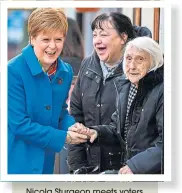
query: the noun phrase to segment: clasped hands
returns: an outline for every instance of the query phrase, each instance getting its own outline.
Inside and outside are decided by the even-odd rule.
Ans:
[[[98,134],[96,130],[92,129],[90,129],[84,126],[83,124],[79,123],[75,123],[75,124],[68,128],[66,142],[69,144],[78,144],[87,142],[88,139],[92,144],[96,138],[97,138]]]
[[[87,142],[88,139],[92,144],[96,138],[97,138],[98,134],[96,130],[87,128],[83,124],[79,123],[76,123],[70,127],[69,128],[67,132],[67,138],[66,142],[70,144],[78,144]],[[121,174],[133,174],[129,167],[126,165],[120,169],[118,173]]]

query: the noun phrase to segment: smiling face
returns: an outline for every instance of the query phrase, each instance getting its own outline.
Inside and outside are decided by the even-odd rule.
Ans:
[[[150,68],[151,64],[151,58],[150,54],[144,51],[142,51],[137,48],[133,46],[130,46],[126,51],[125,55],[126,65],[126,75],[127,77],[130,81],[131,82],[137,86],[138,86],[139,80],[143,78],[148,72]]]
[[[102,26],[103,29],[97,28],[94,29],[93,34],[93,42],[94,48],[100,60],[110,65],[113,65],[121,59],[122,55],[122,50],[124,43],[125,45],[125,40],[119,36],[118,32],[114,28],[109,21],[104,21],[103,25]]]
[[[33,46],[35,54],[42,65],[45,69],[48,69],[57,59],[60,55],[63,48],[63,46],[65,38],[63,33],[59,31],[55,31],[57,32],[42,32],[38,33],[38,35],[34,37],[31,37],[31,43]]]

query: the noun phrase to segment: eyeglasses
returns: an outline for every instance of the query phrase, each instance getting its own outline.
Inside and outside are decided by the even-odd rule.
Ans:
[[[129,63],[130,63],[134,60],[137,64],[141,64],[146,61],[147,58],[141,56],[137,56],[133,58],[134,57],[128,56],[126,58],[126,62]]]

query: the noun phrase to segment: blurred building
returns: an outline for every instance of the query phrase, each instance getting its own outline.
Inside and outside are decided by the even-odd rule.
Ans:
[[[28,42],[27,32],[25,29],[27,25],[27,19],[31,12],[31,10],[9,10],[8,13],[8,59],[10,59],[16,55],[21,52],[21,50]]]
[[[137,20],[135,13],[135,9],[131,8],[102,8],[98,9],[86,8],[67,8],[63,10],[67,16],[77,20],[84,38],[85,56],[87,56],[91,53],[93,49],[92,42],[92,32],[90,26],[91,21],[99,14],[106,12],[118,11],[130,17],[135,25]],[[33,9],[15,9],[17,10],[10,9],[8,12],[8,59],[10,59],[19,53],[20,53],[22,48],[27,45],[28,41],[27,28],[27,20],[29,15]],[[154,21],[156,22],[155,9],[153,8],[142,8],[138,11],[140,11],[139,19],[140,20],[139,25],[148,27],[154,35],[156,29],[156,25]],[[162,50],[164,45],[164,20],[163,15],[164,17],[163,9],[159,9],[159,17],[157,22],[159,26],[158,33],[159,37],[157,41],[160,43]]]

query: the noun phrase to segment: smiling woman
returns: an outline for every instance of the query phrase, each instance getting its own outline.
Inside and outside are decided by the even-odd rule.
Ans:
[[[164,174],[164,159],[163,155],[164,139],[164,85],[163,53],[160,48],[159,44],[149,37],[139,37],[130,41],[126,46],[123,63],[124,71],[128,80],[125,78],[118,86],[118,90],[121,90],[117,97],[116,111],[112,116],[110,125],[104,125],[90,126],[92,135],[94,134],[92,142],[97,139],[102,145],[106,141],[120,140],[120,144],[119,146],[122,153],[120,159],[120,164],[119,174]]]
[[[60,57],[68,27],[67,18],[61,9],[47,8],[40,8],[33,11],[29,18],[28,23],[29,44],[23,49],[21,54],[9,61],[8,66],[8,174],[52,174],[55,160],[55,152],[60,152],[65,142],[75,144],[86,142],[87,136],[72,132],[67,130],[74,122],[74,118],[68,114],[66,101],[67,99],[72,80],[73,73],[70,65],[62,61]]]
[[[76,121],[82,123],[88,127],[92,125],[108,125],[110,122],[112,114],[116,111],[115,105],[117,93],[116,85],[120,83],[120,78],[123,74],[122,64],[125,44],[130,40],[134,38],[136,35],[130,19],[125,15],[119,12],[112,12],[99,15],[92,21],[91,26],[93,34],[93,41],[94,51],[92,55],[83,60],[80,70],[79,75],[71,96],[70,105],[71,114],[73,115]],[[99,173],[105,170],[119,169],[121,165],[121,149],[118,141],[110,139],[106,140],[102,143],[96,140],[93,144],[88,143],[77,145],[69,145],[68,156],[68,161],[71,172],[76,172],[80,167],[80,171],[91,171],[95,173]],[[137,27],[140,30],[146,30],[146,28]]]
[[[144,51],[142,51],[133,46],[130,46],[130,50],[128,47],[127,54],[127,55],[125,59],[126,61],[126,75],[130,81],[138,87],[138,83],[140,79],[141,79],[146,75],[150,68],[151,63],[151,59],[150,54]]]
[[[40,9],[36,9],[30,16],[28,22],[28,28],[29,38],[30,42],[34,49],[35,54],[37,57],[42,66],[45,71],[48,71],[50,67],[57,59],[61,53],[63,46],[66,34],[67,34],[68,28],[67,18],[66,17],[61,10],[56,11],[54,16],[51,12],[51,10],[47,9],[46,12],[42,8],[42,12]],[[39,17],[43,17],[41,21]],[[41,14],[44,14],[44,16],[41,16]]]
[[[57,32],[43,32],[39,33],[36,37],[31,37],[31,43],[34,48],[35,53],[38,59],[44,70],[44,71],[48,71],[50,69],[51,65],[55,63],[55,62],[59,56],[63,48],[64,41],[65,37],[63,33],[59,31],[55,31]]]
[[[156,42],[149,38],[145,37],[136,38],[134,41],[129,42],[126,48],[124,56],[123,67],[125,73],[127,78],[129,79],[131,83],[135,84],[137,88],[140,80],[140,79],[144,78],[148,73],[155,70],[163,65],[163,54],[160,49],[159,45]]]

